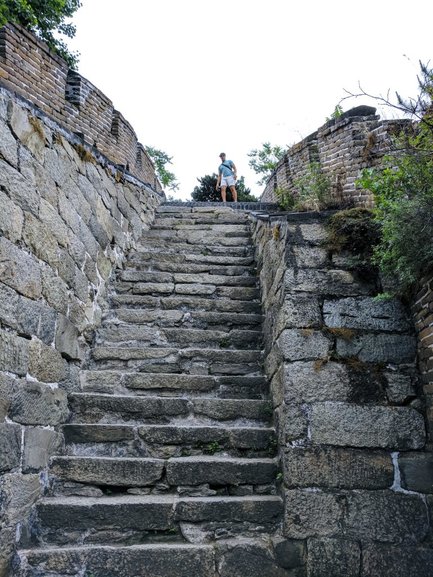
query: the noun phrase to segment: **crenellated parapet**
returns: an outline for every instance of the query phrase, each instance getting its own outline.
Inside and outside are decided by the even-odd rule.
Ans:
[[[131,125],[113,105],[112,101],[90,82],[74,70],[70,69],[65,61],[49,50],[48,46],[23,28],[16,25],[8,24],[0,29],[0,84],[29,101],[66,129],[80,137],[83,143],[101,154],[114,163],[157,191],[161,192],[161,186],[155,174],[154,167],[142,144],[139,143],[135,132]]]
[[[297,181],[308,173],[311,164],[316,163],[320,166],[322,173],[328,177],[331,185],[331,194],[337,203],[344,205],[369,206],[373,203],[370,193],[358,186],[356,182],[364,168],[377,166],[385,154],[390,151],[391,137],[403,123],[411,122],[407,120],[382,120],[376,113],[376,109],[368,106],[358,106],[344,113],[339,118],[330,120],[313,133],[288,149],[268,181],[261,198],[263,202],[275,202],[277,198],[276,190],[279,189],[296,196],[297,188]]]

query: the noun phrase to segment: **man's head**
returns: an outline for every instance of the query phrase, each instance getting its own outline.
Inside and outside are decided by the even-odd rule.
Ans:
[[[219,156],[221,159],[223,163],[226,157],[226,154],[223,152],[222,153],[221,152]]]

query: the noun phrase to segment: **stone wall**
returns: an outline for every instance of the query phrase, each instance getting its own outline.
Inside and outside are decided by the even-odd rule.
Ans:
[[[420,288],[414,299],[413,310],[415,325],[418,336],[418,351],[419,369],[422,383],[427,405],[427,414],[429,426],[429,440],[431,445],[433,442],[433,275],[429,275],[420,282]]]
[[[6,575],[9,557],[30,506],[39,497],[44,481],[44,471],[51,453],[61,450],[63,439],[54,428],[68,418],[67,391],[77,388],[78,370],[88,348],[86,339],[100,319],[107,281],[114,267],[122,264],[125,254],[134,244],[153,217],[154,210],[163,197],[140,182],[119,172],[117,168],[103,159],[103,164],[83,146],[81,140],[46,116],[37,108],[0,87],[0,496],[0,576]]]
[[[114,109],[112,102],[99,90],[75,71],[68,68],[67,63],[51,52],[46,45],[24,29],[15,25],[8,24],[0,29],[0,84],[29,100],[62,126],[80,137],[83,144],[93,147],[100,153],[145,183],[161,192],[161,186],[155,175],[154,167],[143,146],[139,143],[132,127],[118,111]]]
[[[351,268],[349,255],[334,254],[326,246],[325,214],[304,213],[258,219],[253,223],[261,281],[265,324],[265,370],[270,381],[282,465],[281,488],[285,501],[284,535],[293,546],[307,551],[306,570],[308,577],[407,577],[411,576],[430,577],[433,560],[431,509],[433,502],[433,460],[426,448],[425,407],[416,369],[416,340],[410,315],[399,301],[378,302],[373,298],[377,290],[375,279],[363,279]]]
[[[307,174],[312,163],[319,163],[323,173],[329,177],[331,184],[331,194],[337,203],[367,206],[372,204],[371,197],[368,191],[355,186],[362,169],[377,165],[381,159],[390,149],[389,135],[407,121],[402,120],[394,121],[380,120],[375,109],[367,106],[359,106],[344,113],[340,118],[329,121],[315,132],[288,150],[267,183],[261,198],[262,202],[273,202],[277,200],[275,189],[281,189],[296,197],[297,190],[296,181]]]

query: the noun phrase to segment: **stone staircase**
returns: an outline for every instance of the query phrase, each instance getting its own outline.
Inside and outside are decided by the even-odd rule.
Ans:
[[[275,432],[271,424],[272,408],[267,398],[267,384],[262,371],[261,332],[261,310],[248,219],[244,213],[223,207],[175,207],[163,204],[158,210],[154,226],[144,234],[138,247],[112,285],[111,305],[95,337],[92,357],[81,376],[82,391],[70,394],[71,421],[64,426],[65,453],[52,459],[47,495],[37,504],[31,518],[29,534],[23,536],[15,573],[21,577],[255,577],[282,577],[290,575],[278,562],[279,530],[283,506],[276,487],[278,475]]]

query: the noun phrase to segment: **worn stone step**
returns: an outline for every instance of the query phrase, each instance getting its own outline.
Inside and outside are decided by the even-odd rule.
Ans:
[[[134,283],[164,283],[177,285],[183,284],[227,286],[246,287],[256,287],[258,282],[256,277],[242,275],[236,276],[210,274],[206,273],[196,274],[189,272],[185,273],[155,272],[140,271],[129,269],[118,272],[118,276],[119,282],[115,285],[126,286],[131,285],[131,289]]]
[[[235,425],[248,425],[256,426],[257,422],[269,422],[273,411],[271,403],[265,400],[245,399],[189,398],[149,396],[145,397],[139,397],[128,395],[96,394],[92,393],[71,393],[68,398],[75,423],[139,423],[177,424],[180,419],[188,418],[193,419],[202,424],[214,424],[221,421]]]
[[[230,281],[226,284],[212,284],[212,279],[202,279],[205,281],[209,280],[209,282],[134,282],[116,281],[113,285],[114,290],[118,293],[128,293],[142,295],[160,295],[164,296],[187,295],[202,297],[205,296],[211,299],[226,298],[237,300],[258,300],[260,297],[260,292],[255,282],[247,282],[243,285],[239,284],[235,284],[229,285]],[[219,278],[231,279],[228,276]],[[240,279],[248,279],[248,277],[240,277]],[[185,277],[185,281],[190,280]],[[233,283],[238,282],[234,279]],[[151,275],[157,273],[148,273]]]
[[[20,552],[21,566],[18,573],[19,577],[193,577],[217,577],[215,566],[215,554],[213,549],[210,545],[166,544],[157,543],[125,547],[113,546],[103,546],[65,547],[24,550]]]
[[[231,456],[256,457],[272,455],[275,445],[275,434],[273,429],[263,427],[229,427],[220,425],[208,426],[194,425],[190,420],[172,425],[139,425],[71,424],[63,425],[62,430],[65,438],[67,455],[84,456],[133,457],[143,457],[162,458],[225,453]]]
[[[189,348],[183,349],[178,348],[148,347],[101,347],[92,348],[92,358],[99,368],[111,368],[115,369],[128,368],[141,372],[168,372],[189,374],[234,375],[251,375],[262,374],[263,360],[263,353],[258,350],[208,349]]]
[[[134,496],[130,495],[118,495],[110,497],[89,498],[67,497],[46,498],[41,500],[36,507],[36,518],[33,530],[38,541],[45,546],[50,545],[93,544],[104,541],[109,544],[130,542],[134,540],[144,542],[153,539],[156,532],[166,537],[176,535],[178,540],[182,539],[182,523],[189,523],[211,525],[214,532],[224,529],[229,522],[233,531],[245,533],[252,525],[256,533],[274,529],[282,513],[282,500],[276,496],[212,497],[182,497],[155,495]],[[242,526],[236,530],[236,525]]]
[[[175,245],[179,244],[196,245],[206,247],[210,246],[229,247],[233,246],[242,247],[251,245],[251,236],[249,230],[240,230],[237,226],[235,231],[226,230],[222,231],[205,230],[161,229],[150,229],[144,232],[140,238],[140,244],[153,244],[155,239],[157,242],[163,241],[167,244]]]
[[[144,343],[148,346],[154,347],[159,346],[164,347],[177,346],[181,348],[188,347],[195,347],[229,349],[259,349],[262,338],[262,331],[234,329],[228,331],[185,328],[151,327],[133,324],[116,324],[107,322],[96,334],[96,345],[111,343]]]
[[[177,273],[189,273],[196,274],[203,273],[213,275],[239,276],[256,277],[257,273],[255,266],[251,265],[216,264],[188,262],[173,262],[159,258],[146,260],[137,258],[130,258],[126,263],[126,268],[138,271]]]
[[[160,231],[164,233],[168,231],[173,232],[200,232],[201,234],[220,235],[228,235],[251,236],[251,232],[249,224],[244,222],[222,223],[212,220],[208,222],[203,222],[203,220],[183,219],[160,219],[160,218],[151,225],[151,231]]]
[[[55,481],[69,481],[103,487],[111,487],[128,488],[153,486],[158,483],[164,481],[168,489],[184,486],[195,486],[207,483],[213,487],[221,487],[245,485],[265,485],[274,484],[278,468],[275,460],[268,458],[239,458],[204,456],[199,456],[167,459],[141,458],[119,458],[99,457],[64,456],[52,458],[49,477]]]
[[[196,394],[205,393],[210,393],[216,396],[227,398],[239,398],[243,395],[247,398],[260,398],[265,394],[267,381],[263,375],[255,376],[232,376],[196,375],[169,373],[149,373],[100,370],[87,370],[80,373],[81,386],[83,391],[92,392],[121,394],[130,391],[141,393],[149,392],[157,390],[160,394],[164,391],[173,394],[182,394],[188,392]]]
[[[159,263],[170,265],[170,264],[206,266],[213,267],[217,266],[223,269],[233,267],[244,267],[248,270],[255,267],[255,260],[253,255],[247,256],[234,256],[226,251],[225,255],[208,255],[192,253],[190,254],[187,253],[183,254],[175,252],[171,252],[162,250],[157,253],[153,251],[143,248],[142,250],[133,252],[130,255],[127,262],[127,266],[139,266],[145,263],[150,263],[155,265]]]
[[[137,244],[137,250],[152,252],[156,255],[160,252],[167,253],[187,254],[189,255],[194,254],[206,256],[223,256],[227,254],[231,257],[246,257],[254,255],[254,248],[250,242],[246,242],[240,246],[233,242],[233,239],[229,239],[231,243],[221,244],[211,244],[201,243],[189,244],[185,242],[168,243],[166,239],[154,238],[150,239],[140,240]]]
[[[141,295],[126,293],[127,294],[113,295],[110,298],[111,302],[114,307],[124,307],[147,308],[167,310],[181,309],[187,311],[197,310],[206,311],[261,314],[261,306],[259,300],[250,300],[222,298],[215,298],[211,299],[198,296],[184,295],[161,296],[149,295]]]
[[[237,314],[207,311],[185,311],[177,309],[172,310],[146,309],[141,309],[119,308],[114,313],[110,311],[108,320],[117,320],[124,323],[139,324],[148,326],[171,327],[193,328],[206,329],[211,328],[216,330],[225,331],[235,328],[250,329],[259,329],[262,321],[262,316],[258,314],[242,313]]]

